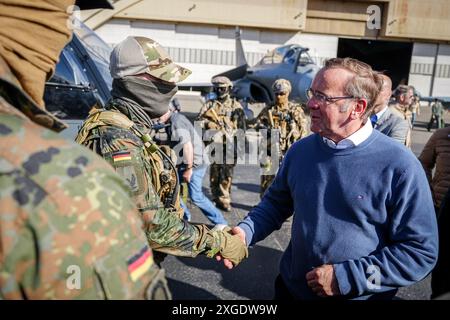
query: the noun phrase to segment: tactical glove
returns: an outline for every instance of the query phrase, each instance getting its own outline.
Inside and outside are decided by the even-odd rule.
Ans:
[[[208,257],[213,257],[217,254],[220,254],[224,259],[228,259],[232,262],[234,266],[237,266],[243,259],[248,257],[248,251],[247,247],[238,235],[232,235],[225,231],[213,231],[209,234],[213,237],[213,243],[210,250],[206,253]]]

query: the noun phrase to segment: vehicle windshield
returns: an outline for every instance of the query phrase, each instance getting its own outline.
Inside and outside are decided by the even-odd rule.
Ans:
[[[110,55],[112,48],[105,43],[98,35],[91,30],[82,22],[78,20],[79,24],[79,27],[75,28],[74,32],[78,37],[83,44],[90,57],[94,62],[109,88],[111,91],[112,84],[112,80],[109,69]]]

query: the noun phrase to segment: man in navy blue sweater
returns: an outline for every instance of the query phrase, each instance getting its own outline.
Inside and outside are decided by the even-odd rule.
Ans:
[[[426,277],[436,263],[438,248],[438,236],[433,204],[427,180],[419,161],[407,148],[372,128],[369,118],[380,87],[380,75],[373,71],[369,65],[350,58],[328,60],[324,68],[316,76],[309,92],[308,106],[311,111],[311,131],[315,133],[295,143],[288,152],[274,181],[261,201],[233,231],[250,245],[262,240],[275,230],[279,229],[284,221],[293,215],[291,239],[280,263],[280,273],[275,286],[276,298],[309,299],[320,297],[340,296],[344,298],[371,299],[392,298],[399,287],[410,285]],[[225,265],[230,268],[230,262],[225,260]]]

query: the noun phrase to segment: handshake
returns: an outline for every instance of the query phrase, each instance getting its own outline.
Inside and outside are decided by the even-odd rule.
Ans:
[[[239,264],[243,259],[248,257],[248,250],[246,244],[244,231],[238,227],[231,228],[227,226],[221,229],[221,228],[217,226],[209,232],[213,239],[213,244],[207,254],[208,258],[215,256],[217,261],[223,260],[224,265],[229,269],[231,269]]]

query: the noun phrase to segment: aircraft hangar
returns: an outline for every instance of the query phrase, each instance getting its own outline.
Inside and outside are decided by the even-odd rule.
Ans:
[[[326,58],[350,56],[369,63],[377,70],[384,70],[392,77],[394,84],[405,83],[412,85],[423,95],[448,96],[450,89],[450,1],[444,0],[423,1],[419,0],[251,0],[244,1],[236,0],[222,1],[214,0],[114,0],[114,10],[91,10],[82,13],[82,19],[112,46],[129,35],[139,35],[154,38],[167,48],[176,61],[194,71],[188,82],[207,82],[214,75],[236,66],[235,47],[235,28],[239,25],[243,46],[249,66],[257,63],[267,51],[285,44],[297,43],[310,49],[309,54],[316,63],[321,65]]]

